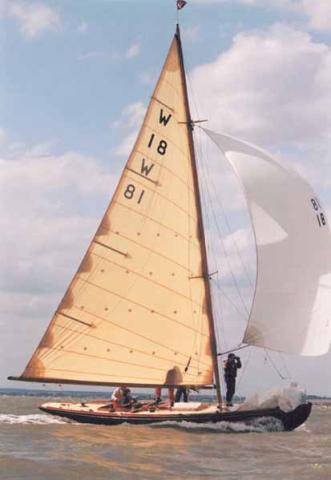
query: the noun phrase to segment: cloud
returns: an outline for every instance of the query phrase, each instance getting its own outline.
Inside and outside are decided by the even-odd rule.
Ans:
[[[79,55],[78,60],[98,59],[114,59],[113,54],[109,53],[110,52],[98,51],[91,51],[83,54]]]
[[[140,54],[140,43],[133,43],[127,50],[123,52],[113,51],[115,52],[101,51],[92,51],[84,53],[78,56],[78,60],[98,59],[104,59],[110,61],[116,61],[131,60]]]
[[[255,6],[271,7],[285,9],[283,8],[291,9],[296,8],[297,4],[303,0],[191,0],[191,3],[199,4],[204,5],[223,4],[228,3],[235,3],[250,6]]]
[[[252,142],[262,145],[283,158],[282,163],[293,168],[307,178],[322,196],[322,202],[330,211],[331,199],[327,190],[331,185],[331,164],[329,157],[331,141],[331,50],[326,44],[314,42],[310,34],[276,24],[270,28],[243,33],[234,37],[232,46],[213,61],[195,68],[190,76],[195,101],[199,101],[199,112],[193,114],[195,118],[208,118],[210,128],[219,131],[224,131]],[[213,269],[219,269],[221,276],[218,282],[223,300],[223,316],[229,325],[245,316],[238,312],[244,310],[241,297],[248,306],[252,297],[252,282],[254,278],[255,252],[248,218],[244,216],[245,203],[231,172],[223,166],[222,155],[207,145],[196,128],[198,139],[197,150],[201,165],[200,171],[205,172],[201,179],[201,186],[207,198],[204,203],[216,212],[218,228],[213,215],[209,212],[207,226],[215,262]]]
[[[77,28],[77,31],[80,33],[85,34],[88,30],[88,25],[86,21],[81,21]]]
[[[38,192],[53,191],[60,189],[70,188],[74,185],[75,191],[81,194],[105,194],[109,189],[109,184],[110,178],[100,167],[95,159],[83,156],[75,152],[67,152],[58,156],[41,154],[44,150],[44,146],[42,145],[33,148],[21,154],[19,158],[8,160],[1,159],[0,185],[2,193],[7,192],[13,192],[16,188],[22,192],[25,188],[30,190],[30,196],[36,189]]]
[[[139,79],[142,84],[150,86],[154,86],[156,83],[158,77],[158,73],[154,71],[155,72],[149,71],[139,72],[138,77]]]
[[[210,5],[230,3],[235,3],[247,6],[286,11],[294,13],[298,15],[307,17],[310,27],[318,31],[323,31],[327,32],[331,31],[331,4],[330,0],[190,0],[194,3],[204,5]]]
[[[34,348],[79,264],[98,225],[115,186],[115,177],[106,170],[95,158],[69,151],[58,154],[53,153],[54,147],[53,142],[46,142],[28,148],[21,144],[11,145],[7,143],[5,151],[0,158],[0,248],[1,264],[0,287],[0,325],[9,345],[16,341],[20,331],[24,337],[24,349],[20,340],[20,353],[10,361],[10,349],[4,350],[5,366],[12,365],[13,371],[21,369],[27,360],[28,352]]]
[[[134,43],[129,47],[125,53],[125,58],[130,59],[134,58],[139,55],[140,51],[141,48],[139,43]]]
[[[128,157],[134,145],[134,143],[137,137],[137,133],[138,132],[134,131],[130,133],[129,133],[117,147],[114,151],[115,155],[119,156]]]
[[[188,41],[192,43],[196,42],[199,38],[201,32],[200,27],[201,26],[190,26],[192,27],[187,27],[182,29],[182,35],[185,41]]]
[[[310,25],[313,28],[320,31],[331,31],[331,2],[328,0],[302,0],[302,7],[309,19]]]
[[[19,28],[23,35],[29,38],[34,38],[48,30],[55,31],[59,31],[61,28],[61,19],[59,14],[57,11],[41,2],[28,2],[21,0],[4,0],[2,7],[2,14],[8,17],[13,18],[18,22]]]
[[[146,110],[146,108],[142,102],[137,102],[130,104],[123,109],[120,119],[115,122],[111,125],[114,128],[121,128],[125,133],[124,137],[120,144],[116,148],[114,153],[119,156],[128,156],[132,149],[143,120]]]
[[[2,128],[0,128],[0,146],[4,145],[6,141],[7,136],[5,130]]]
[[[136,129],[140,126],[143,120],[146,111],[146,107],[144,106],[143,102],[139,101],[133,103],[126,106],[121,113],[120,119],[113,123],[112,126],[118,127],[122,127],[131,129],[132,128]]]
[[[234,37],[232,47],[226,52],[219,55],[213,62],[198,67],[192,72],[191,79],[195,92],[200,91],[201,116],[208,118],[213,127],[265,145],[272,145],[289,142],[304,144],[308,142],[322,140],[331,134],[331,92],[329,86],[331,82],[331,48],[322,43],[315,43],[308,33],[277,25],[265,30],[242,33]]]
[[[104,170],[96,160],[82,155],[76,152],[66,152],[60,155],[36,156],[33,152],[40,152],[45,148],[36,146],[32,149],[19,152],[13,157],[0,159],[0,177],[1,207],[0,215],[2,267],[0,279],[0,292],[10,292],[23,296],[29,292],[35,295],[41,295],[62,291],[78,264],[87,245],[95,230],[103,211],[96,217],[95,212],[110,196],[115,184],[114,177]]]

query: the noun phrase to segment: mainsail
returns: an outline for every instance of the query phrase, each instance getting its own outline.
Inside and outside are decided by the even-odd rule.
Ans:
[[[141,129],[111,202],[82,262],[39,345],[20,379],[24,380],[112,385],[119,384],[148,386],[182,384],[191,385],[213,384],[213,364],[215,357],[212,353],[208,283],[204,271],[201,225],[195,175],[193,169],[187,103],[178,31],[173,41],[151,100]]]
[[[284,352],[308,355],[322,355],[329,350],[331,334],[331,238],[326,216],[315,193],[306,181],[293,172],[284,169],[269,155],[256,147],[229,136],[204,130],[223,152],[242,182],[250,211],[257,249],[257,275],[255,296],[244,340],[248,344]]]

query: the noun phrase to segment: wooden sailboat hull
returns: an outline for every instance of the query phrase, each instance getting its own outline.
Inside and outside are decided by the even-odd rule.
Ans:
[[[139,425],[160,423],[165,422],[190,422],[200,424],[208,423],[231,422],[249,422],[253,420],[268,418],[273,418],[279,420],[283,425],[284,430],[290,431],[295,429],[306,421],[310,414],[312,406],[311,402],[300,405],[291,412],[284,412],[279,408],[238,411],[222,411],[207,409],[206,413],[202,411],[196,412],[178,412],[171,410],[166,410],[151,412],[131,412],[123,411],[119,412],[99,411],[92,408],[83,410],[75,407],[70,408],[70,404],[67,404],[65,408],[51,404],[46,404],[39,407],[43,412],[62,417],[81,423],[108,425],[118,425],[124,423]]]

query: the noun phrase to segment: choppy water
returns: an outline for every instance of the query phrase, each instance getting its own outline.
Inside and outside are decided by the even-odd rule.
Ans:
[[[331,409],[327,407],[315,407],[308,422],[293,433],[279,432],[279,425],[259,422],[249,426],[243,424],[197,425],[192,424],[174,425],[170,423],[157,426],[97,426],[69,423],[38,411],[38,405],[50,399],[45,397],[11,396],[0,395],[0,480],[72,480],[137,479],[141,480],[156,479],[176,479],[269,480],[331,480]]]

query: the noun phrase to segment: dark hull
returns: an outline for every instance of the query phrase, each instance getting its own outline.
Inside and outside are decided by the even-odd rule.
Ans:
[[[287,413],[278,408],[261,410],[256,410],[225,412],[205,413],[191,414],[181,413],[168,415],[164,414],[160,415],[156,413],[142,416],[138,414],[128,412],[122,413],[120,417],[115,413],[105,412],[99,413],[62,410],[60,408],[40,407],[41,410],[50,414],[70,419],[80,423],[98,424],[105,425],[117,425],[125,423],[140,425],[145,424],[152,424],[171,421],[172,422],[190,422],[203,424],[204,423],[233,422],[248,422],[252,420],[269,417],[274,418],[282,422],[285,431],[289,431],[293,430],[305,422],[311,413],[312,403],[300,404],[295,410]]]

